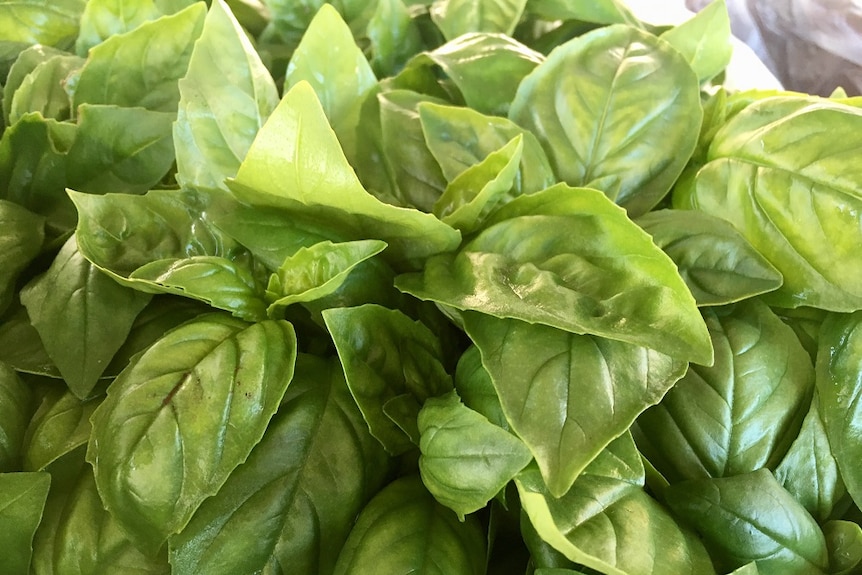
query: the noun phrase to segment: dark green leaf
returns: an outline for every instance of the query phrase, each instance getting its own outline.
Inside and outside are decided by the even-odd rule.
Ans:
[[[636,417],[648,407],[657,403],[686,370],[686,363],[649,349],[598,337],[577,335],[549,327],[512,320],[502,320],[479,314],[464,314],[465,329],[482,353],[482,361],[490,375],[511,429],[528,445],[536,460],[549,490],[556,498],[565,494],[582,471],[611,441],[629,428]]]
[[[185,75],[195,41],[201,33],[206,11],[205,4],[196,3],[181,11],[143,24],[126,34],[113,36],[90,50],[86,63],[81,70],[73,98],[74,108],[83,103],[98,104],[110,104],[127,107],[143,107],[154,111],[175,112],[180,98],[177,81]],[[116,73],[116,69],[123,69],[121,74]]]
[[[215,1],[206,17],[201,34],[193,49],[185,76],[179,82],[180,99],[177,119],[173,129],[174,145],[177,151],[177,179],[179,183],[207,187],[225,187],[224,179],[235,175],[257,133],[278,102],[278,93],[272,78],[243,30],[223,1]]]
[[[41,520],[52,477],[47,473],[37,473],[22,472],[18,473],[0,473],[0,548],[3,552],[0,556],[0,569],[6,575],[29,575],[33,547],[32,543],[35,532]]]
[[[45,221],[43,217],[39,216],[12,202],[0,200],[0,315],[4,312],[12,301],[18,276],[36,256],[40,253],[44,239],[44,229]]]
[[[217,492],[232,470],[243,462],[262,436],[292,377],[296,347],[295,335],[290,323],[266,321],[252,325],[215,313],[187,323],[170,332],[138,357],[109,387],[107,397],[92,416],[93,429],[86,458],[94,467],[97,486],[107,509],[141,550],[156,552],[170,535],[180,532],[203,500]]]
[[[28,386],[23,383],[12,369],[0,361],[0,472],[16,471],[22,468],[21,461],[25,432],[31,412],[32,394]]]
[[[811,401],[814,373],[808,356],[791,330],[764,304],[756,300],[747,300],[731,307],[703,311],[715,350],[715,364],[708,368],[693,364],[686,375],[667,395],[659,405],[650,409],[638,419],[635,436],[641,449],[653,465],[672,483],[684,479],[729,476],[778,465],[798,434]]]
[[[533,193],[549,187],[556,181],[545,153],[535,136],[519,127],[508,119],[492,116],[487,116],[466,107],[444,106],[424,102],[418,107],[427,146],[439,164],[446,179],[450,182],[467,169],[483,161],[492,153],[501,148],[518,135],[523,137],[523,149],[514,187],[516,195]]]
[[[492,214],[484,230],[463,245],[458,253],[430,257],[422,273],[400,275],[395,286],[411,295],[464,310],[474,310],[500,317],[544,324],[575,333],[587,333],[648,347],[678,358],[711,365],[712,353],[707,331],[691,295],[672,262],[628,216],[598,191],[559,184],[542,192],[516,198]]]
[[[88,261],[78,250],[76,239],[73,235],[64,245],[47,272],[27,284],[21,291],[21,300],[50,357],[61,373],[70,390],[82,400],[89,396],[102,373],[128,334],[136,316],[149,301],[150,296],[118,284]]]
[[[0,323],[0,360],[19,372],[55,378],[61,378],[60,373],[49,356],[37,331],[32,325],[26,309],[15,301],[15,306],[9,314]]]
[[[535,133],[545,148],[557,175],[571,185],[593,187],[601,190],[635,217],[647,212],[660,201],[680,174],[693,151],[697,140],[702,114],[697,77],[682,56],[666,43],[649,34],[628,26],[610,26],[584,35],[559,47],[521,83],[509,113],[511,119]]]
[[[667,503],[674,512],[692,525],[703,537],[717,564],[727,570],[738,568],[755,560],[760,575],[824,575],[828,568],[828,556],[824,537],[817,524],[799,503],[778,484],[767,468],[749,473],[726,478],[693,480],[670,486],[664,494]]]
[[[509,430],[509,424],[506,418],[499,398],[490,375],[483,365],[480,350],[473,344],[463,353],[458,362],[456,370],[454,383],[457,391],[466,406],[482,415],[496,425],[504,429]]]
[[[710,162],[699,171],[689,197],[674,197],[675,206],[695,208],[728,220],[784,275],[784,286],[766,296],[769,304],[788,308],[807,306],[846,312],[862,308],[862,252],[857,249],[862,237],[857,215],[862,208],[862,196],[859,192],[862,172],[850,159],[862,132],[862,110],[826,100],[799,96],[768,98],[755,102],[727,122],[715,137],[709,152]]]
[[[723,305],[779,289],[783,280],[782,275],[727,221],[702,212],[675,210],[662,210],[647,213],[635,221],[652,237],[653,241],[669,255],[676,265],[699,306]]]
[[[410,13],[402,0],[378,0],[376,10],[368,25],[367,33],[371,46],[371,57],[370,64],[379,77],[391,76],[398,72],[410,57],[422,50],[422,38],[418,27],[411,17]]]
[[[848,521],[833,520],[823,524],[823,530],[829,555],[830,575],[848,575],[858,571],[858,567],[862,562],[862,528],[859,524]]]
[[[336,362],[300,355],[297,359],[296,373],[282,404],[261,441],[254,449],[246,462],[235,470],[217,494],[204,502],[182,533],[171,539],[171,559],[174,575],[234,575],[238,573],[331,573],[338,554],[356,515],[369,497],[380,485],[387,468],[385,454],[377,441],[372,438],[348,390],[340,367]],[[333,464],[337,465],[338,473],[331,473]]]
[[[363,509],[340,554],[333,575],[365,575],[369,573],[415,573],[425,575],[483,575],[485,571],[485,542],[481,527],[475,518],[469,516],[465,522],[459,522],[454,513],[437,503],[415,475],[399,479],[387,486]]]
[[[365,191],[344,156],[334,133],[328,125],[323,109],[309,84],[302,82],[287,93],[258,135],[239,171],[236,180],[229,180],[229,187],[243,200],[260,207],[281,208],[302,214],[341,228],[352,239],[382,239],[390,245],[387,251],[396,261],[402,262],[453,249],[460,242],[460,234],[431,215],[382,203]]]
[[[396,455],[415,447],[408,436],[382,411],[386,402],[406,392],[416,397],[416,417],[420,405],[428,398],[444,394],[453,388],[451,378],[445,371],[439,339],[423,324],[413,320],[401,312],[374,305],[366,305],[352,308],[335,308],[323,311],[323,317],[337,349],[350,389],[372,433],[391,454]]]
[[[78,129],[77,136],[67,155],[67,175],[68,187],[81,191],[100,194],[112,192],[135,193],[144,193],[161,180],[173,166],[174,152],[171,136],[171,126],[175,113],[159,112],[138,108],[82,104],[78,108]]]
[[[661,34],[660,38],[678,50],[690,64],[697,75],[700,82],[706,82],[721,73],[730,62],[733,49],[731,42],[731,24],[725,0],[716,0],[711,2],[691,19]]]
[[[816,383],[820,399],[820,410],[832,455],[835,459],[848,491],[857,503],[862,501],[862,431],[858,422],[862,419],[862,404],[858,401],[862,388],[862,343],[862,311],[851,314],[833,315],[825,320],[821,329],[819,348],[816,364]]]
[[[41,404],[29,423],[23,443],[24,447],[24,469],[30,471],[42,471],[55,461],[88,442],[91,430],[90,417],[103,398],[97,397],[82,401],[70,391],[57,388],[49,391],[42,400]]]
[[[439,502],[455,511],[460,519],[482,508],[532,460],[530,450],[518,438],[497,426],[481,415],[462,404],[455,391],[441,397],[428,399],[419,414],[420,450],[419,467],[423,483]]]
[[[539,535],[573,562],[590,567],[602,573],[633,575],[651,575],[662,573],[681,575],[711,575],[715,573],[708,555],[702,544],[694,534],[679,525],[665,509],[643,491],[643,467],[630,435],[625,434],[607,447],[589,466],[565,495],[556,499],[548,491],[536,466],[529,467],[516,478],[522,505]]]

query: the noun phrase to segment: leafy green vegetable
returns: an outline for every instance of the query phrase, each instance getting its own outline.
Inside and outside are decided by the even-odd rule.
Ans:
[[[0,528],[0,544],[5,551],[0,561],[0,567],[6,573],[13,575],[29,573],[31,560],[33,536],[40,521],[52,476],[46,473],[22,473],[0,473]]]
[[[29,389],[9,366],[0,362],[0,418],[0,472],[16,470],[19,466],[24,435],[27,425],[27,419],[30,414],[31,393]]]

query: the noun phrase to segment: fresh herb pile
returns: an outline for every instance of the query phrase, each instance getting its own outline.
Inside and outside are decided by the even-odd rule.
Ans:
[[[731,49],[726,8],[720,0],[678,28],[658,28],[639,22],[618,0],[340,0],[232,0],[8,0],[0,2],[0,75],[3,80],[0,161],[0,570],[3,574],[420,575],[862,574],[862,124],[859,99],[757,91],[733,94],[721,86]]]

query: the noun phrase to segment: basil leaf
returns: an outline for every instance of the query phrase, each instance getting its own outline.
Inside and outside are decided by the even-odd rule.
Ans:
[[[774,468],[781,460],[798,434],[809,407],[814,383],[814,372],[808,356],[791,330],[764,304],[756,300],[747,300],[731,307],[703,311],[716,353],[715,364],[709,368],[692,365],[686,375],[667,395],[658,406],[652,408],[639,417],[635,430],[639,446],[651,463],[672,483],[680,480],[737,475],[765,467]]]
[[[174,119],[174,113],[159,112],[136,108],[83,104],[78,107],[78,129],[77,136],[67,156],[67,171],[68,187],[91,193],[144,193],[161,180],[172,167],[174,160],[174,151],[171,139],[171,125]]]
[[[560,184],[541,192],[516,198],[491,215],[484,229],[463,245],[458,253],[430,257],[423,272],[398,276],[395,287],[412,295],[464,310],[473,310],[500,317],[547,325],[575,333],[587,333],[650,348],[686,360],[711,365],[712,352],[705,327],[691,295],[670,259],[652,243],[647,235],[627,218],[625,212],[596,190],[573,188]]]
[[[0,570],[11,575],[25,575],[29,573],[33,548],[32,541],[36,530],[41,520],[52,477],[44,472],[35,473],[22,472],[18,473],[0,473],[0,547],[5,551],[0,557]]]
[[[186,75],[179,81],[179,108],[173,134],[177,165],[177,181],[182,184],[224,189],[226,178],[235,176],[238,169],[258,131],[275,108],[279,99],[275,83],[243,30],[225,3],[220,0],[213,4],[204,21],[202,32],[192,51]]]
[[[217,492],[232,470],[244,461],[255,444],[260,440],[292,377],[297,342],[290,323],[267,321],[252,325],[220,315],[209,315],[185,324],[167,334],[135,360],[109,387],[107,397],[92,416],[93,429],[86,458],[94,467],[96,482],[105,506],[140,549],[154,554],[169,536],[182,530],[203,500]]]
[[[466,406],[482,415],[495,425],[509,431],[509,425],[490,375],[482,363],[481,354],[478,347],[471,345],[462,355],[458,362],[455,374],[455,388]]]
[[[0,361],[12,367],[15,371],[61,379],[60,373],[49,356],[37,331],[32,325],[26,309],[16,301],[13,310],[0,323]]]
[[[479,163],[466,169],[449,183],[444,192],[435,202],[433,211],[441,220],[467,234],[479,228],[486,217],[502,200],[512,187],[516,176],[523,149],[523,138],[519,134],[499,150],[490,154]]]
[[[147,556],[136,549],[124,534],[115,520],[104,508],[96,487],[92,469],[84,460],[84,448],[81,447],[53,463],[48,469],[52,479],[44,514],[34,539],[33,572],[37,575],[81,574],[110,572],[116,570],[134,575],[167,575],[170,570],[165,555]]]
[[[3,42],[17,42],[25,44],[39,44],[64,47],[71,45],[78,32],[78,24],[86,0],[23,0],[0,7],[0,29],[4,30]]]
[[[862,407],[856,399],[862,391],[862,382],[858,376],[862,366],[862,311],[851,314],[831,315],[824,322],[821,328],[819,346],[816,364],[816,384],[820,399],[820,410],[831,451],[848,491],[856,502],[862,501],[862,467],[860,463],[860,450],[862,446],[859,440],[859,411]]]
[[[430,329],[399,311],[370,304],[352,308],[334,308],[323,311],[323,318],[336,347],[349,387],[373,435],[394,456],[415,447],[408,436],[383,412],[386,402],[406,392],[416,398],[414,417],[418,417],[419,407],[428,398],[444,394],[454,388],[451,379],[444,368],[440,341]]]
[[[832,514],[837,504],[847,493],[835,459],[832,453],[819,408],[819,399],[815,393],[811,406],[803,421],[799,434],[774,472],[776,480],[819,522],[825,522]]]
[[[731,41],[731,23],[725,0],[717,0],[709,3],[693,17],[661,34],[660,38],[678,50],[690,64],[701,83],[708,81],[722,72],[730,62],[733,49]]]
[[[470,517],[461,523],[450,510],[438,504],[424,487],[418,477],[408,476],[396,480],[376,495],[360,514],[338,558],[333,575],[355,575],[373,572],[392,573],[421,573],[431,575],[481,575],[485,573],[485,547],[484,536],[476,518]]]
[[[81,103],[110,104],[127,107],[143,107],[154,111],[175,112],[180,98],[177,82],[186,72],[194,43],[201,33],[206,10],[204,4],[196,3],[181,11],[143,24],[126,34],[114,36],[91,49],[86,63],[81,70],[73,96],[73,107],[77,108]],[[114,73],[117,68],[124,70],[122,74]]]
[[[183,531],[171,539],[171,560],[174,574],[229,575],[259,571],[278,573],[331,573],[338,554],[356,515],[369,497],[379,487],[388,466],[382,448],[369,434],[361,415],[351,397],[338,363],[300,354],[297,360],[296,373],[278,412],[246,462],[234,471],[216,495],[204,502]],[[338,462],[338,473],[330,473],[333,460]]]
[[[66,193],[66,155],[75,137],[78,126],[44,118],[35,112],[24,116],[4,131],[0,140],[0,199],[11,201],[46,218],[46,236],[60,236],[75,227],[75,208]]]
[[[350,273],[363,262],[384,250],[386,243],[374,239],[336,244],[328,241],[318,243],[308,248],[301,248],[294,254],[286,259],[276,272],[271,276],[267,290],[267,299],[272,302],[266,312],[274,318],[290,304],[313,301],[331,295],[344,285]]]
[[[482,508],[533,459],[530,451],[518,438],[498,427],[478,413],[463,405],[454,391],[440,397],[427,399],[419,414],[418,421],[421,455],[418,463],[422,481],[437,501],[455,511],[462,522],[465,516]]]
[[[156,260],[142,266],[129,275],[129,279],[145,288],[152,288],[156,291],[189,297],[207,303],[216,308],[231,312],[235,316],[248,321],[256,321],[266,318],[266,308],[263,295],[263,288],[256,280],[252,271],[241,263],[217,256],[194,256],[189,258]]]
[[[44,218],[12,202],[0,200],[0,271],[0,315],[5,311],[13,299],[17,280],[19,275],[40,252],[44,239]]]
[[[509,425],[531,450],[550,492],[556,497],[564,495],[587,466],[611,441],[629,428],[636,417],[648,407],[657,403],[686,370],[686,364],[671,357],[645,348],[597,337],[576,335],[549,327],[510,320],[502,320],[479,314],[464,314],[465,329],[482,353],[482,362],[490,375]],[[585,397],[591,398],[588,404],[582,401]]]
[[[673,260],[699,306],[725,305],[778,289],[783,281],[782,275],[728,222],[705,213],[679,210],[658,210],[641,216],[636,221]]]
[[[59,389],[51,389],[44,398],[29,423],[23,443],[24,449],[23,467],[27,471],[43,471],[55,461],[87,443],[91,432],[90,417],[102,400],[102,396],[82,400],[70,391]]]
[[[0,472],[6,472],[20,469],[22,447],[29,417],[32,412],[30,407],[32,396],[30,389],[19,379],[17,374],[8,366],[0,361]]]
[[[849,575],[855,571],[862,561],[862,527],[855,522],[834,520],[827,522],[823,525],[823,530],[829,555],[830,574],[837,575]]]
[[[475,32],[481,32],[505,34],[511,36],[527,4],[527,0],[505,0],[501,2],[490,0],[435,0],[432,4],[429,11],[433,22],[438,26],[446,39],[450,41],[465,34]]]
[[[604,573],[632,575],[648,575],[662,573],[710,575],[716,573],[703,545],[694,534],[679,525],[665,509],[643,491],[643,467],[630,435],[624,434],[608,446],[588,467],[567,493],[557,499],[548,492],[537,467],[531,465],[515,479],[522,504],[532,524],[542,538],[572,561]]]
[[[766,98],[750,105],[725,124],[715,137],[709,152],[710,162],[699,171],[689,198],[675,198],[675,205],[702,210],[730,221],[784,276],[784,285],[766,298],[769,303],[781,307],[813,306],[834,311],[850,312],[862,307],[862,261],[856,248],[862,237],[855,213],[862,208],[862,196],[857,192],[862,173],[847,162],[847,154],[859,137],[858,127],[862,125],[862,110],[821,99],[795,97]],[[792,146],[787,143],[804,141],[804,145]]]
[[[104,274],[86,259],[78,250],[76,239],[73,235],[66,242],[46,273],[27,284],[21,291],[20,297],[51,358],[72,392],[82,400],[89,396],[105,368],[128,334],[136,316],[150,300],[149,296],[120,285]]]
[[[229,187],[240,199],[258,207],[281,208],[340,227],[354,239],[381,239],[389,244],[388,252],[400,263],[454,248],[460,240],[458,232],[430,215],[410,209],[383,204],[364,190],[346,160],[311,87],[302,81],[286,94],[255,140],[235,179],[228,182]]]
[[[660,201],[680,174],[695,148],[698,133],[691,126],[699,126],[702,118],[697,77],[683,57],[666,43],[647,33],[627,26],[610,26],[583,35],[559,47],[520,84],[508,117],[535,134],[543,144],[557,175],[570,185],[598,188],[636,217],[648,211]],[[645,156],[651,159],[646,165],[642,160]]]
[[[446,179],[450,182],[470,167],[478,164],[516,137],[521,136],[523,148],[516,178],[514,183],[515,195],[527,194],[542,190],[554,184],[555,179],[547,157],[536,137],[505,118],[484,115],[469,108],[439,105],[430,102],[420,104],[418,108],[427,146],[439,164]]]
[[[383,77],[393,75],[400,70],[410,57],[422,49],[422,40],[420,30],[411,16],[409,11],[402,0],[378,0],[374,14],[369,22],[366,34],[370,42],[371,54],[370,64],[378,77]]]
[[[36,66],[22,80],[10,97],[8,113],[8,120],[11,125],[25,115],[34,112],[40,113],[43,117],[64,120],[69,118],[71,110],[71,103],[70,98],[66,91],[66,79],[84,63],[83,59],[73,55],[60,54],[47,59]]]
[[[153,0],[89,0],[84,7],[80,22],[80,30],[75,44],[76,52],[82,56],[86,56],[89,49],[103,42],[112,36],[130,32],[142,24],[158,18],[163,15],[159,8]]]
[[[1,95],[3,116],[7,126],[13,124],[10,120],[10,111],[13,95],[29,75],[41,64],[57,56],[68,56],[67,52],[38,44],[26,48],[20,52],[8,70],[8,73],[4,79]]]
[[[637,20],[620,0],[596,0],[592,2],[572,2],[568,0],[533,0],[528,3],[529,12],[538,16],[545,20],[576,20],[604,25],[613,24],[626,24],[635,25],[640,24]]]
[[[738,568],[752,561],[757,563],[758,572],[764,575],[822,575],[828,572],[828,556],[823,534],[816,523],[791,495],[780,486],[768,469],[760,470],[727,478],[693,480],[669,486],[664,495],[667,503],[674,513],[691,523],[704,539],[719,567],[726,570]]]

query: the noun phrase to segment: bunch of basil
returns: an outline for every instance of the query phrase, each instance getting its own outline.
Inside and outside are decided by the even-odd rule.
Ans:
[[[442,574],[862,574],[862,221],[861,100],[763,92],[728,93],[720,83],[731,52],[726,8],[720,0],[680,27],[661,30],[638,21],[618,0],[338,0],[212,0],[9,0],[0,2],[0,68],[3,120],[0,154],[0,569],[4,574]]]

